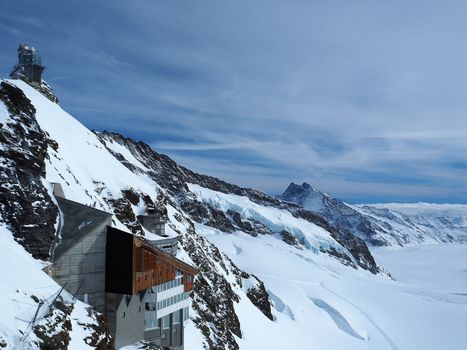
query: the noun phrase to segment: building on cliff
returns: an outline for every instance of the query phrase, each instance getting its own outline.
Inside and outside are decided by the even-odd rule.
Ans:
[[[172,238],[163,238],[150,241],[112,227],[112,214],[66,199],[59,184],[54,184],[54,194],[61,212],[58,238],[52,253],[52,263],[46,270],[56,281],[77,298],[91,305],[106,317],[117,348],[143,340],[175,350],[182,350],[184,346],[184,323],[187,319],[190,302],[189,296],[197,270],[175,257],[177,241]]]
[[[41,85],[42,81],[42,74],[45,68],[43,64],[40,56],[35,48],[24,43],[19,46],[18,51],[18,62],[13,69],[11,76],[15,78],[20,78],[25,80],[33,85]]]

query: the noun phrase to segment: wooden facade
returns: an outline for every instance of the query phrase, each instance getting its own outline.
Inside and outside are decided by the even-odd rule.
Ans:
[[[184,291],[191,291],[193,286],[193,280],[198,271],[189,265],[141,241],[137,237],[114,228],[109,227],[107,237],[107,256],[106,263],[107,267],[106,282],[106,291],[111,292],[125,294],[135,294],[155,286],[175,279],[177,270],[183,274]]]

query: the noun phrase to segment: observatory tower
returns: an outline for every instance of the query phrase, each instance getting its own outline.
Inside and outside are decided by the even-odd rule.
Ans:
[[[42,65],[41,58],[34,47],[28,45],[23,43],[19,46],[18,51],[18,64],[14,68],[11,76],[17,78],[22,78],[26,80],[30,83],[34,85],[41,85],[42,81],[42,73],[45,67]]]

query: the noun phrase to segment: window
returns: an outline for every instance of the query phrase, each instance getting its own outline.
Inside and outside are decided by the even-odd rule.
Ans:
[[[167,315],[162,318],[162,327],[165,328],[169,328],[170,326],[170,315]]]
[[[146,303],[145,306],[145,310],[148,311],[154,311],[156,310],[155,305],[154,303]]]
[[[174,324],[179,323],[180,323],[181,316],[180,318],[180,316],[181,310],[177,310],[173,315],[173,322]]]
[[[123,312],[122,318],[125,318],[125,312]]]

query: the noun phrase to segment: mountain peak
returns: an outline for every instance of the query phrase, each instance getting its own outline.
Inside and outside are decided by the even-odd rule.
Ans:
[[[292,181],[283,194],[279,197],[283,198],[288,197],[302,196],[307,195],[313,192],[321,193],[322,192],[316,189],[306,182],[304,182],[300,185],[301,184],[296,184]]]

